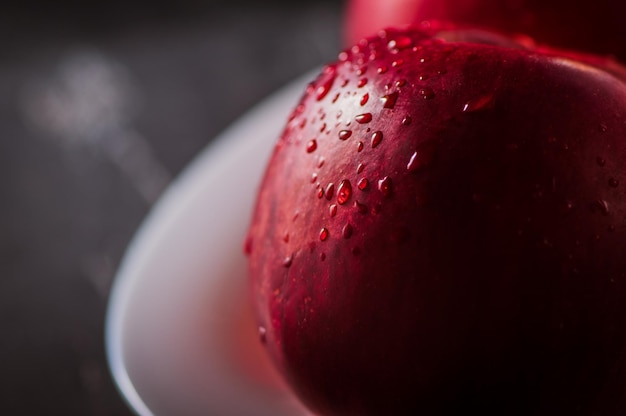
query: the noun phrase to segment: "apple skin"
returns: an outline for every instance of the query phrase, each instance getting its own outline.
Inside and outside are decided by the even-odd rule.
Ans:
[[[563,56],[557,51],[536,51],[489,33],[425,24],[420,28],[385,31],[346,51],[309,86],[277,144],[262,182],[246,242],[252,297],[258,319],[261,339],[275,364],[304,403],[317,413],[332,415],[375,415],[390,414],[623,415],[626,410],[626,91],[622,69],[606,60],[608,70],[601,69],[602,58]]]
[[[603,0],[575,2],[564,0],[350,0],[346,8],[344,36],[348,44],[352,45],[380,28],[410,24],[417,24],[424,20],[441,20],[484,27],[510,34],[525,34],[542,43],[567,48],[576,49],[598,54],[611,54],[626,62],[626,27],[623,23],[623,18],[626,14],[626,2],[615,0]]]

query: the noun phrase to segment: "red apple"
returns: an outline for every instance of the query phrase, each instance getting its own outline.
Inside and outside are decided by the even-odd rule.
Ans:
[[[340,54],[307,89],[278,142],[262,182],[246,244],[253,297],[261,338],[274,362],[302,400],[316,412],[335,415],[575,415],[623,415],[626,411],[626,91],[624,70],[608,60],[550,50],[535,50],[486,32],[425,24],[421,29],[387,30]]]
[[[512,34],[525,34],[535,38],[538,42],[603,54],[613,54],[622,60],[626,60],[626,25],[622,22],[626,12],[626,2],[615,0],[580,1],[576,2],[564,0],[352,0],[348,2],[345,26],[345,37],[349,44],[358,42],[362,37],[370,35],[380,28],[420,22],[427,19],[437,19],[481,26]]]

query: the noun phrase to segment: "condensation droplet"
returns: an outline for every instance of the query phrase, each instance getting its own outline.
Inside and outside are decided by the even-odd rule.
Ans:
[[[360,214],[366,214],[368,210],[366,205],[358,201],[355,201],[354,206]]]
[[[319,237],[321,241],[326,241],[329,236],[329,232],[328,229],[324,228],[323,227],[320,231]]]
[[[325,261],[326,257],[326,255],[323,251],[321,254],[320,252],[320,259],[322,262]]]
[[[265,327],[263,326],[259,326],[258,329],[258,333],[259,339],[262,344],[266,344],[267,340],[266,338],[267,336],[267,331]]]
[[[367,93],[363,95],[360,101],[360,105],[363,106],[368,102],[369,98],[369,94]]]
[[[352,225],[348,223],[343,227],[342,232],[342,236],[344,239],[348,239],[352,236],[353,232],[353,227],[351,226]]]
[[[352,131],[350,130],[341,130],[340,132],[339,130],[338,136],[340,140],[344,140],[344,141],[351,137],[352,133]]]
[[[389,109],[393,109],[395,106],[398,97],[398,93],[396,90],[395,92],[385,95],[381,98],[382,104],[383,102],[383,107]]]
[[[358,81],[357,86],[357,87],[361,88],[367,84],[368,80],[367,78],[362,78]]]
[[[291,255],[289,256],[284,258],[282,263],[283,267],[288,268],[292,265],[293,259],[293,255]]]
[[[410,115],[406,115],[402,120],[401,123],[402,125],[407,126],[411,124],[412,120],[412,119]]]
[[[386,73],[388,69],[387,68],[386,66],[380,66],[382,67],[378,67],[377,70],[378,74],[382,74]]]
[[[251,255],[253,250],[253,238],[249,235],[248,235],[244,243],[244,253],[247,255]]]
[[[337,202],[341,205],[345,204],[349,199],[352,193],[352,189],[350,181],[346,179],[342,180],[338,188],[337,193]]]
[[[333,183],[329,183],[326,188],[324,193],[327,200],[333,199],[332,198],[334,194],[335,187]]]
[[[335,204],[331,204],[329,208],[329,213],[331,217],[335,217],[337,213],[337,205]]]
[[[360,152],[363,150],[364,146],[363,142],[361,141],[360,140],[357,144],[357,151]]]
[[[413,46],[413,42],[411,38],[412,37],[406,36],[401,35],[396,38],[389,41],[387,45],[388,49],[392,50],[394,49],[401,50]]]
[[[405,79],[401,79],[397,81],[396,80],[395,86],[398,88],[400,88],[406,85],[406,81]]]
[[[358,173],[362,173],[364,169],[364,167],[365,167],[363,163],[359,163],[357,167],[357,168],[356,172]]]
[[[366,191],[369,186],[369,182],[367,178],[362,178],[358,181],[357,185],[358,189],[362,191]]]
[[[283,236],[283,241],[286,243],[288,243],[290,238],[290,236],[288,232],[285,232]]]
[[[414,152],[410,158],[408,163],[407,166],[407,170],[412,171],[416,170],[418,168],[419,164],[418,153],[416,152]]]
[[[372,114],[370,113],[363,113],[365,114],[360,114],[355,117],[355,121],[356,121],[360,124],[364,124],[369,123],[372,119]]]
[[[373,133],[371,137],[371,146],[372,148],[376,148],[381,142],[383,138],[383,134],[381,131],[377,131]]]
[[[313,183],[315,183],[318,177],[317,173],[312,173],[310,182]]]
[[[321,188],[317,191],[317,195],[318,199],[322,199],[324,195],[324,191],[323,188]]]
[[[469,101],[464,104],[462,111],[467,113],[477,111],[483,109],[487,107],[492,103],[493,99],[493,95],[486,95]]]
[[[331,88],[335,80],[336,76],[336,72],[334,67],[330,66],[325,68],[323,77],[325,77],[320,85],[316,88],[316,100],[319,101],[323,99],[327,95]]]
[[[387,196],[391,195],[392,191],[392,183],[391,179],[387,176],[385,176],[385,177],[379,180],[378,183],[378,188],[381,193],[385,196]]]
[[[307,144],[306,149],[307,153],[311,153],[315,151],[317,148],[317,143],[315,139],[311,139]]]
[[[404,62],[402,59],[397,59],[392,62],[391,66],[394,68],[401,66]]]
[[[608,215],[609,211],[609,206],[607,201],[602,199],[600,199],[593,202],[592,207],[592,211],[595,211],[594,212],[599,210],[603,215]]]

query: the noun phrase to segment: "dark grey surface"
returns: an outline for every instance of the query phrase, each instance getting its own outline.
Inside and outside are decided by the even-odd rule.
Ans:
[[[88,2],[34,2],[0,12],[0,300],[0,415],[130,415],[114,386],[106,365],[104,347],[104,316],[113,276],[125,249],[159,192],[211,139],[255,103],[296,76],[336,56],[339,45],[340,0],[297,3],[229,1],[184,1],[157,6],[147,2],[111,2],[92,5]]]

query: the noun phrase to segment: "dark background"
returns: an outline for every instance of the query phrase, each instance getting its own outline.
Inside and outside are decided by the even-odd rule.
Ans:
[[[339,28],[343,4],[340,0],[286,2],[185,0],[162,2],[110,0],[98,3],[62,0],[51,2],[20,1],[19,6],[0,5],[0,415],[131,415],[117,391],[107,369],[104,347],[104,319],[110,286],[125,249],[159,193],[211,139],[255,103],[302,73],[336,56],[339,46]]]

